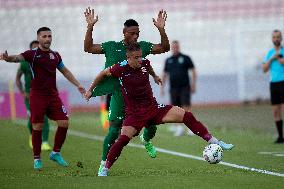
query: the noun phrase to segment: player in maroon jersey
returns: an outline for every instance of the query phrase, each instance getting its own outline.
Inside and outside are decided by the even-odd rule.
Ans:
[[[120,136],[117,141],[113,144],[107,157],[106,165],[98,175],[99,176],[107,176],[110,168],[119,156],[124,146],[128,144],[132,137],[136,135],[144,127],[146,127],[151,124],[158,125],[164,123],[183,123],[197,135],[199,136],[209,143],[214,143],[220,145],[225,150],[229,150],[233,148],[233,145],[218,140],[210,134],[205,126],[201,122],[197,121],[193,114],[177,106],[158,104],[153,94],[149,79],[149,73],[153,72],[153,68],[150,64],[150,61],[146,59],[142,59],[142,52],[139,43],[133,43],[127,47],[127,60],[124,61],[102,71],[96,78],[85,95],[85,99],[89,100],[92,91],[99,82],[102,81],[105,76],[111,76],[119,78],[125,103],[125,108],[126,114]],[[154,82],[161,83],[161,79]]]
[[[50,49],[52,38],[52,33],[50,29],[46,27],[38,28],[37,35],[37,39],[39,42],[39,47],[25,52],[18,55],[8,55],[7,50],[5,53],[1,53],[0,60],[4,60],[8,62],[13,62],[17,63],[21,61],[27,61],[32,72],[32,78],[30,96],[30,104],[32,127],[33,125],[32,134],[32,139],[34,159],[34,169],[38,170],[42,169],[42,164],[40,155],[41,151],[43,120],[44,122],[44,115],[47,115],[51,119],[56,121],[58,126],[55,137],[53,150],[50,155],[50,159],[62,166],[68,166],[68,164],[62,157],[60,151],[65,140],[69,124],[67,112],[58,94],[58,91],[56,85],[56,69],[58,69],[71,83],[75,85],[81,94],[84,94],[85,90],[78,81],[64,64],[59,53]]]

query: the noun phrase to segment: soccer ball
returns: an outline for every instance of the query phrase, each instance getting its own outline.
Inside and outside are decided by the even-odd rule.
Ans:
[[[203,151],[203,158],[208,162],[211,164],[215,164],[219,163],[222,159],[223,155],[223,150],[219,145],[215,144],[211,144],[207,146],[206,146]]]

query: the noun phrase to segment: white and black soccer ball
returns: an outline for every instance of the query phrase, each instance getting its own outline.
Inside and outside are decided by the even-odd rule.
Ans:
[[[211,164],[215,164],[219,163],[222,159],[223,155],[223,150],[219,145],[215,144],[210,144],[204,148],[203,153],[203,157],[205,160],[206,161],[210,163]]]

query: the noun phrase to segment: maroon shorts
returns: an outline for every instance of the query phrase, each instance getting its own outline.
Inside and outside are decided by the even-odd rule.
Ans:
[[[135,113],[127,114],[123,122],[123,126],[131,126],[135,128],[139,133],[143,127],[146,127],[150,125],[158,125],[162,123],[163,116],[164,117],[169,111],[169,110],[174,106],[170,105],[157,104],[156,106],[147,108],[145,111],[145,109],[142,111],[135,111]]]
[[[47,115],[47,117],[53,120],[68,120],[68,116],[67,111],[58,95],[51,96],[35,95],[31,95],[30,98],[31,121],[33,123],[43,123],[44,121],[44,115]]]

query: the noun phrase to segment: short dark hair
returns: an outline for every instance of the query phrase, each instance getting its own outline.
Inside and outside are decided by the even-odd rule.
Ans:
[[[137,51],[141,50],[140,44],[138,43],[130,43],[126,48],[126,52],[129,53],[130,52]]]
[[[34,44],[38,44],[40,43],[36,40],[32,40],[34,41],[31,41],[29,45],[30,49],[31,49]]]
[[[138,22],[133,19],[129,19],[125,21],[124,26],[125,27],[138,26],[140,25],[137,23]]]
[[[177,40],[173,40],[172,43],[176,43],[179,44],[179,41]]]
[[[282,32],[278,29],[274,29],[276,30],[273,30],[273,33],[277,32],[281,33]]]
[[[51,31],[51,29],[47,27],[42,27],[37,30],[37,36],[40,32],[45,31]]]

